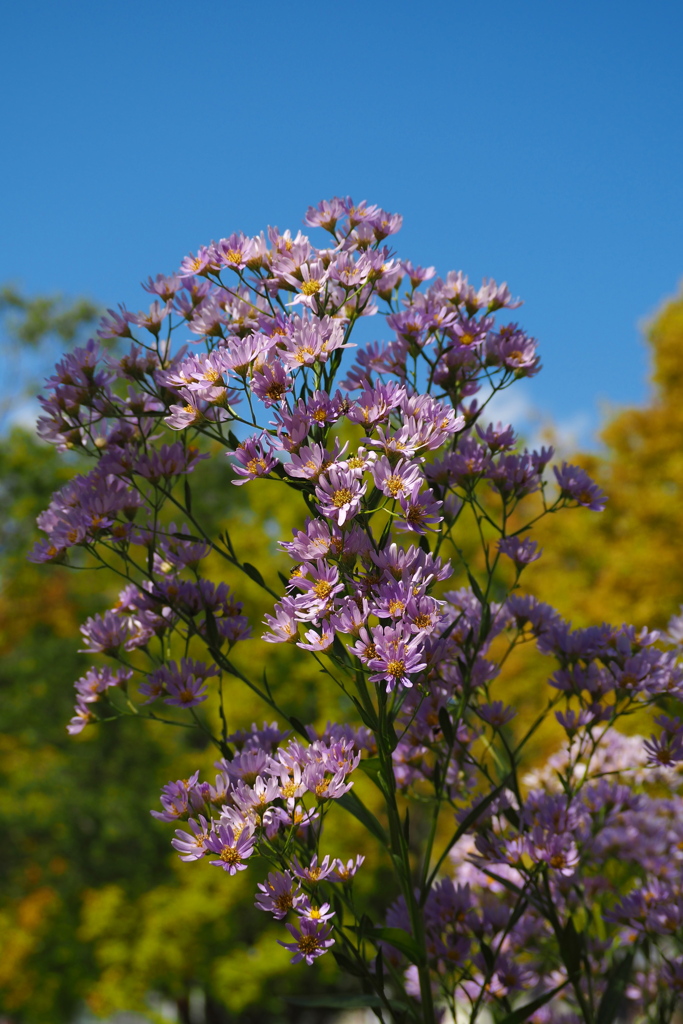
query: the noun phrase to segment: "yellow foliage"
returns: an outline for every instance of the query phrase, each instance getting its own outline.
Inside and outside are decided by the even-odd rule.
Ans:
[[[536,535],[546,552],[525,576],[525,585],[580,625],[608,621],[618,625],[625,622],[662,628],[683,601],[683,358],[683,295],[667,303],[647,328],[647,338],[652,352],[652,393],[645,407],[625,409],[611,418],[602,433],[604,452],[577,459],[605,490],[609,500],[604,513],[575,512],[541,522]]]

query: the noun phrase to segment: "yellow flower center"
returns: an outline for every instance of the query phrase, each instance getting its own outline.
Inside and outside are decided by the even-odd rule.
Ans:
[[[291,908],[293,904],[293,900],[291,892],[287,893],[284,893],[276,897],[273,902],[275,906],[279,911],[284,912]]]
[[[304,955],[308,955],[317,951],[320,947],[319,939],[314,935],[302,935],[298,942],[298,948]]]
[[[242,858],[235,847],[228,846],[224,846],[220,853],[220,859],[230,865],[235,865],[241,862]]]
[[[341,488],[334,492],[333,499],[332,497],[333,505],[337,508],[341,508],[346,504],[350,502],[352,498],[352,493],[350,489],[346,488]]]

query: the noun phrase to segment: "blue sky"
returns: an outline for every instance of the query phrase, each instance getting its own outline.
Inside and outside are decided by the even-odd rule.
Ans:
[[[1,201],[0,281],[20,282],[28,292],[57,291],[138,307],[147,301],[137,283],[151,273],[173,271],[187,251],[237,229],[253,233],[270,224],[297,229],[307,205],[335,194],[350,194],[404,214],[404,228],[394,241],[401,255],[439,270],[462,269],[475,281],[493,275],[526,301],[518,318],[540,341],[545,370],[522,391],[525,400],[588,440],[604,406],[644,400],[648,360],[637,326],[677,289],[683,272],[683,62],[680,56],[683,8],[679,2],[489,1],[347,3],[120,0],[116,3],[22,1],[3,9]]]

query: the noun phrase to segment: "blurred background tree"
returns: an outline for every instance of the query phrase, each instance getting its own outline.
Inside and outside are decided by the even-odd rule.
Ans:
[[[73,701],[73,683],[92,660],[77,652],[78,625],[89,615],[114,603],[118,587],[101,575],[27,563],[26,555],[35,538],[35,516],[48,505],[51,493],[81,468],[77,453],[61,457],[22,427],[6,429],[0,449],[0,681],[2,691],[0,821],[4,838],[0,858],[0,1010],[12,1024],[71,1022],[83,1006],[103,1016],[122,1009],[140,1011],[146,1020],[217,1024],[324,1020],[324,1011],[302,1011],[285,1001],[289,994],[335,988],[335,963],[329,956],[316,971],[289,966],[289,954],[276,944],[278,934],[253,907],[254,876],[229,878],[205,864],[183,865],[169,848],[171,830],[149,817],[163,782],[188,775],[199,763],[210,778],[215,755],[200,733],[126,719],[89,729],[74,741],[65,732]],[[652,356],[652,395],[646,406],[611,415],[603,433],[602,452],[574,456],[610,495],[604,514],[575,512],[541,521],[536,536],[546,552],[524,575],[524,586],[580,625],[606,620],[663,626],[683,600],[683,506],[683,294],[665,305],[647,330]],[[296,504],[272,503],[267,488],[233,488],[225,459],[212,459],[200,464],[193,489],[215,527],[229,524],[238,551],[251,563],[288,571],[289,560],[280,554],[274,538],[287,536],[299,513]],[[98,312],[92,303],[49,298],[27,299],[14,289],[0,291],[0,313],[4,318],[3,353],[15,361],[17,386],[5,409],[11,414],[26,383],[66,345],[81,342]],[[322,724],[340,712],[336,695],[320,684],[316,669],[287,645],[264,645],[255,640],[245,647],[251,671],[258,677],[265,666],[300,718]],[[542,696],[550,664],[529,649],[500,680],[500,696],[522,701],[531,715]],[[249,579],[228,576],[258,636],[268,600]],[[263,709],[236,683],[231,726],[244,727],[263,719]],[[334,842],[350,856],[359,846],[354,821],[339,809]],[[358,877],[368,899],[382,886],[382,863],[370,861]],[[538,740],[536,756],[548,752],[552,734]],[[222,566],[214,566],[216,578],[226,576]]]

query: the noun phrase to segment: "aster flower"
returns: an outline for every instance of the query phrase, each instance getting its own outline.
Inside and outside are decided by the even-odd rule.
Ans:
[[[324,954],[334,943],[334,939],[330,938],[331,930],[329,926],[307,918],[301,918],[299,929],[290,923],[286,925],[295,941],[288,943],[278,940],[279,944],[295,953],[290,962],[294,964],[304,959],[310,966],[315,958]]]
[[[255,839],[249,827],[245,826],[237,837],[232,826],[222,824],[205,839],[205,849],[208,854],[213,853],[218,855],[218,859],[210,861],[212,865],[220,867],[232,875],[241,870],[245,870],[247,866],[243,861],[250,857],[254,849]]]
[[[200,247],[195,256],[191,253],[183,259],[180,267],[178,277],[183,278],[198,276],[205,276],[209,273],[217,269],[211,247]]]
[[[402,531],[425,534],[429,531],[433,531],[436,525],[444,519],[438,514],[441,509],[442,502],[436,500],[431,489],[420,491],[420,484],[416,484],[407,494],[400,494],[399,496],[403,517],[397,521],[396,528]]]
[[[190,802],[190,794],[198,782],[199,771],[196,771],[189,779],[170,782],[162,788],[160,799],[163,808],[161,812],[153,810],[150,812],[152,816],[160,820],[170,822],[183,818],[187,816]]]
[[[501,553],[504,554],[512,560],[517,568],[520,569],[525,566],[540,558],[542,552],[537,550],[537,543],[528,538],[521,538],[517,536],[503,538],[498,541],[498,547]]]
[[[334,880],[345,883],[351,881],[364,862],[365,858],[363,855],[357,855],[355,859],[351,858],[345,863],[339,858],[335,859],[334,864]]]
[[[559,486],[561,497],[573,500],[583,506],[595,511],[602,511],[606,504],[606,497],[602,491],[591,479],[583,469],[563,462],[560,468],[554,466],[553,470]]]
[[[318,297],[323,290],[325,283],[329,277],[329,271],[324,268],[322,261],[316,260],[306,263],[302,263],[299,269],[301,276],[299,280],[291,274],[285,274],[284,278],[297,288],[300,288],[300,293],[287,305],[292,306],[298,303],[313,309],[318,309],[320,304]]]
[[[338,441],[335,441],[335,450],[331,453],[320,444],[303,445],[298,452],[292,454],[290,462],[285,465],[285,471],[292,477],[317,481],[322,473],[326,472],[336,462],[340,452]]]
[[[333,465],[319,481],[315,490],[318,508],[322,515],[333,518],[340,527],[359,512],[361,499],[366,489],[366,484],[361,484],[353,472],[341,470]]]
[[[329,625],[323,624],[320,633],[313,630],[308,630],[305,634],[305,641],[297,640],[297,646],[303,649],[314,651],[322,651],[328,649],[334,641],[335,636],[334,631]]]
[[[283,872],[269,872],[265,883],[258,883],[259,892],[255,905],[260,909],[272,914],[277,921],[285,918],[289,910],[296,909],[301,905],[305,898],[299,885],[288,870]]]
[[[478,716],[484,721],[496,729],[498,729],[510,722],[517,712],[514,708],[504,705],[502,701],[493,701],[495,702],[479,705],[476,709]]]
[[[187,862],[191,862],[202,858],[206,851],[206,842],[211,832],[211,823],[203,815],[199,815],[197,820],[189,817],[188,822],[192,833],[191,835],[179,829],[175,831],[175,838],[171,840],[171,844],[179,853],[180,859]]]
[[[323,880],[334,871],[334,861],[331,861],[329,855],[325,856],[319,865],[318,858],[315,854],[312,858],[308,867],[302,866],[296,856],[293,857],[291,864],[294,875],[302,880],[315,884]]]
[[[239,233],[233,233],[228,238],[224,238],[212,246],[212,254],[213,260],[217,265],[231,269],[237,272],[243,269],[248,265],[255,254],[256,248],[254,241]]]
[[[292,390],[293,384],[292,378],[288,376],[283,365],[278,359],[271,363],[262,364],[259,371],[254,373],[251,382],[251,390],[263,402],[266,407],[286,401],[285,395]]]
[[[205,680],[190,674],[178,677],[172,676],[168,678],[166,686],[169,696],[164,699],[166,704],[187,708],[196,706],[208,698],[208,694],[204,688]]]
[[[421,469],[416,463],[401,459],[393,467],[387,456],[382,456],[373,463],[372,472],[375,484],[386,496],[396,499],[401,495],[410,494],[416,487],[419,491],[424,479]]]
[[[298,619],[296,613],[295,598],[286,597],[274,607],[275,616],[267,614],[263,617],[271,632],[262,635],[262,639],[271,643],[294,642],[298,639]]]
[[[335,916],[335,912],[331,910],[329,903],[324,903],[319,906],[312,904],[307,896],[306,895],[296,909],[297,914],[301,920],[307,920],[319,923],[327,923],[331,918]]]
[[[239,486],[259,477],[267,476],[274,467],[278,465],[278,461],[273,454],[270,440],[265,432],[260,435],[255,435],[240,444],[236,450],[232,453],[237,461],[233,465],[234,472],[240,475],[243,479],[231,481],[233,484]]]
[[[332,233],[334,232],[337,221],[344,215],[345,209],[342,200],[335,196],[331,201],[322,201],[315,206],[310,206],[307,210],[304,219],[304,223],[310,226],[319,226]]]
[[[378,627],[372,631],[376,654],[368,663],[372,673],[370,682],[386,682],[389,693],[397,686],[411,687],[414,681],[409,677],[426,669],[422,644],[419,638],[408,640],[404,639],[400,629],[383,629]]]
[[[107,667],[102,668],[91,668],[75,682],[74,686],[78,695],[79,704],[87,704],[97,702],[102,694],[109,688],[120,686],[131,678],[133,671],[126,669],[119,669],[115,671]]]

